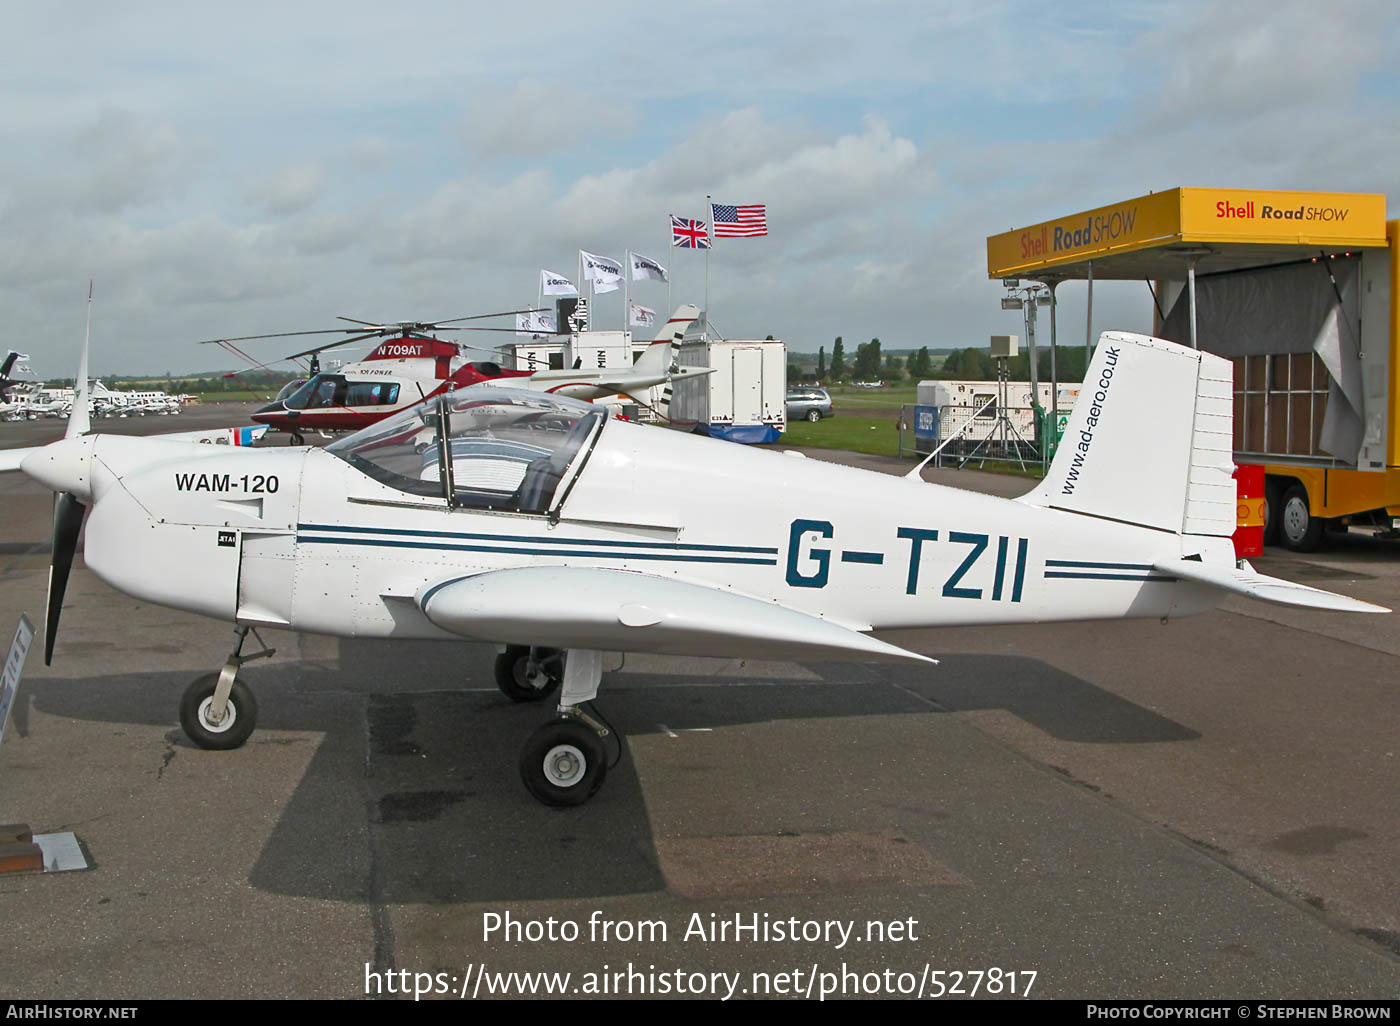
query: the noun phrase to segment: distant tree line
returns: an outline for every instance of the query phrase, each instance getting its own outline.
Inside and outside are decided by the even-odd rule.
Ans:
[[[857,345],[853,360],[847,358],[843,337],[837,336],[834,341],[829,362],[825,346],[819,348],[815,368],[789,363],[789,380],[793,382],[807,381],[831,384],[852,381],[879,381],[894,383],[934,379],[995,380],[996,366],[987,349],[972,347],[954,350],[939,364],[926,346],[905,357],[882,353],[880,339]],[[1085,351],[1082,346],[1057,348],[1056,370],[1058,381],[1077,382],[1082,380],[1085,369]],[[1029,354],[1024,350],[1009,362],[1008,373],[1011,380],[1026,381],[1030,379]],[[1038,373],[1041,380],[1049,381],[1051,354],[1048,347],[1038,347]]]

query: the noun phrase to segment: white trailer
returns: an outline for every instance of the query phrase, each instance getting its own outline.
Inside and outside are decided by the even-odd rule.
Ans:
[[[701,427],[713,436],[749,443],[774,442],[786,428],[787,351],[785,342],[778,340],[700,340],[683,342],[678,359],[679,366],[715,368],[716,373],[675,383],[671,412],[673,422]]]
[[[1014,381],[1007,383],[1006,409],[998,411],[999,384],[995,381],[949,380],[929,380],[918,383],[915,397],[919,406],[936,409],[936,439],[943,440],[959,432],[970,419],[974,422],[958,436],[973,443],[992,437],[1000,412],[1004,412],[1015,434],[1025,441],[1034,442],[1035,431],[1030,382]],[[1058,391],[1058,409],[1062,415],[1072,409],[1080,391],[1079,384],[1061,385]],[[1038,392],[1040,406],[1048,411],[1051,407],[1051,385],[1040,382]]]

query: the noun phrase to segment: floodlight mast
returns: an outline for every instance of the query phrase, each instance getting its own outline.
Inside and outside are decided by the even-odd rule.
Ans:
[[[1038,357],[1035,338],[1035,331],[1037,307],[1048,303],[1052,305],[1052,408],[1057,416],[1057,383],[1055,379],[1054,340],[1054,300],[1053,283],[1049,288],[1040,282],[1030,281],[1023,283],[1017,279],[1003,279],[1002,284],[1008,288],[1009,294],[1002,298],[1002,309],[1018,309],[1022,310],[1026,336],[1031,388],[1031,401],[1042,470],[1048,467],[1048,444],[1040,428],[1041,416],[1044,412],[1039,400],[1038,379]]]

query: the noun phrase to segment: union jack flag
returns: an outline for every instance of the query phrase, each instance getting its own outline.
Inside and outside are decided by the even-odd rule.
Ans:
[[[767,232],[766,215],[766,205],[728,205],[712,204],[712,220],[715,238],[766,236]]]
[[[711,244],[706,223],[702,221],[683,218],[671,215],[672,247],[703,249],[709,249]]]

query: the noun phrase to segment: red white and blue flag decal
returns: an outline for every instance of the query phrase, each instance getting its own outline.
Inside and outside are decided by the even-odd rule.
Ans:
[[[700,249],[709,249],[711,244],[708,234],[707,226],[704,221],[683,218],[671,215],[672,247]]]
[[[767,235],[766,205],[731,205],[711,204],[714,238],[729,237],[746,237],[763,236]]]

